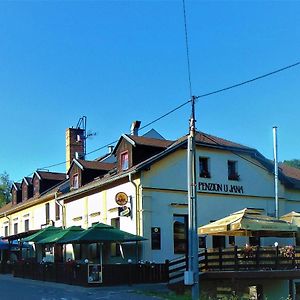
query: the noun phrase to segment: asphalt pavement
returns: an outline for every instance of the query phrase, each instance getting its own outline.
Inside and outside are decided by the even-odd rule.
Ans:
[[[146,284],[127,286],[99,287],[85,287],[75,286],[57,283],[38,281],[13,277],[12,275],[6,275],[0,274],[0,299],[3,300],[76,300],[95,300],[99,299],[128,300],[141,300],[160,299],[156,296],[149,296],[146,294],[150,291],[157,293],[167,293],[167,289],[166,284]]]

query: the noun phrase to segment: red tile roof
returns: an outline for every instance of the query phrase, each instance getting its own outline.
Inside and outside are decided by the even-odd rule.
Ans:
[[[115,164],[113,163],[105,163],[97,161],[88,161],[80,159],[77,159],[77,160],[85,169],[100,170],[108,171],[114,168],[115,166]]]
[[[66,174],[64,173],[49,172],[43,171],[36,171],[42,179],[50,180],[54,180],[61,181],[66,179]]]
[[[296,168],[280,163],[279,165],[279,169],[282,171],[285,176],[299,180],[300,180],[300,169]]]
[[[201,132],[196,132],[196,136],[195,137],[196,143],[207,144],[208,146],[210,145],[214,146],[229,147],[242,149],[249,150],[254,149],[241,144],[237,143],[221,138],[205,133]],[[188,136],[189,135],[185,135],[174,142],[172,146],[180,143],[186,140]]]
[[[133,140],[136,144],[141,145],[156,147],[162,148],[166,148],[171,145],[174,141],[168,140],[151,138],[140,136],[130,135],[126,135],[129,139]]]

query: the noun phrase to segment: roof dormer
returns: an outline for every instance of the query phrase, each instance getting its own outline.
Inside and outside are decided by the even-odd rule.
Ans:
[[[107,163],[96,161],[88,161],[80,159],[73,159],[72,163],[68,172],[69,177],[70,181],[70,189],[76,189],[88,183],[93,181],[95,178],[104,176],[107,173],[115,167],[115,163]]]
[[[33,187],[32,178],[30,177],[24,177],[21,184],[22,196],[22,202],[23,202],[33,197]]]
[[[119,140],[113,152],[117,159],[117,167],[119,172],[124,171],[153,156],[159,153],[165,149],[173,143],[173,141],[163,139],[159,138],[153,138],[141,136],[123,134]]]
[[[10,191],[12,195],[12,205],[15,205],[21,202],[22,200],[22,195],[21,184],[16,182],[15,182],[12,184],[11,191]]]
[[[33,195],[34,197],[38,197],[43,193],[61,182],[66,179],[66,174],[64,173],[49,172],[43,171],[39,171],[39,170],[34,173],[33,179],[32,177],[33,187]]]

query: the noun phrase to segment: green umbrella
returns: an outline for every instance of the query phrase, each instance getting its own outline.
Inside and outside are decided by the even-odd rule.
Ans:
[[[38,241],[37,244],[49,244],[58,243],[61,239],[68,238],[73,238],[77,236],[77,234],[85,230],[80,227],[81,226],[71,226],[71,227],[64,229],[63,229],[48,236]]]
[[[101,223],[99,223],[81,232],[78,232],[78,235],[71,237],[61,238],[58,242],[63,244],[74,243],[88,243],[109,242],[118,242],[122,243],[126,242],[139,241],[145,240],[145,238],[123,231],[112,226]]]
[[[61,227],[58,227],[50,226],[40,230],[34,234],[31,235],[23,239],[22,238],[22,242],[35,242],[35,243],[40,241],[40,240],[44,239],[49,236],[60,231],[61,231]]]

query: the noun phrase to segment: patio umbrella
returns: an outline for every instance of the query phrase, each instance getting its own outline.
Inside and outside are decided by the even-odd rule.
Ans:
[[[8,242],[6,241],[0,240],[0,250],[6,250],[10,248],[10,246]]]
[[[89,243],[110,242],[125,242],[140,241],[145,240],[145,238],[123,231],[112,226],[101,223],[99,223],[77,234],[72,237],[61,238],[58,242],[63,244],[74,243]]]
[[[49,236],[62,230],[61,227],[58,227],[50,226],[45,228],[44,228],[33,234],[21,240],[23,242],[33,242],[35,243]]]
[[[280,217],[280,219],[290,223],[299,227],[300,227],[300,213],[293,211],[291,211],[291,212]]]
[[[81,226],[71,226],[71,227],[64,229],[59,230],[61,231],[55,231],[46,237],[38,241],[37,240],[37,244],[49,244],[58,243],[61,239],[68,238],[73,238],[77,236],[77,234],[85,230],[80,227]]]
[[[286,236],[293,237],[297,231],[297,226],[291,224],[285,221],[261,214],[259,210],[245,208],[245,209],[235,212],[224,218],[198,228],[198,234],[218,235],[237,236],[275,236],[279,237]]]

